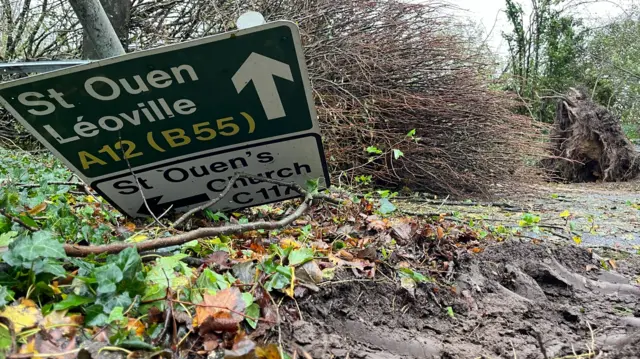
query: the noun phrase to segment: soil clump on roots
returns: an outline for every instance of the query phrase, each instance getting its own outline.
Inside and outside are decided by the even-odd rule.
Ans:
[[[465,255],[451,284],[420,283],[413,295],[392,280],[367,281],[355,279],[346,271],[342,272],[342,279],[325,286],[320,292],[300,302],[300,313],[295,306],[288,308],[287,312],[302,315],[302,320],[293,321],[283,332],[292,348],[303,348],[314,358],[357,358],[380,359],[421,358],[476,358],[480,357],[525,358],[596,358],[638,358],[640,351],[640,288],[635,281],[640,271],[640,261],[634,256],[617,262],[616,270],[602,270],[599,256],[586,249],[573,246],[525,243],[512,241],[487,247],[485,251],[476,255]]]
[[[551,135],[551,151],[554,157],[543,161],[553,178],[568,182],[591,182],[599,180],[607,182],[627,181],[636,177],[640,171],[640,159],[632,143],[627,139],[617,118],[603,107],[593,102],[584,90],[572,89],[558,101],[554,126]]]

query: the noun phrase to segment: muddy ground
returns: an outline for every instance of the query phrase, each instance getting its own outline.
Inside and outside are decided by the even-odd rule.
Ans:
[[[542,222],[563,222],[558,213],[568,209],[580,225],[585,239],[581,245],[541,233],[542,241],[529,238],[514,238],[501,242],[488,242],[481,254],[465,253],[459,260],[449,283],[420,283],[413,295],[397,282],[378,274],[374,280],[356,278],[346,269],[331,281],[323,284],[320,291],[287,308],[289,323],[283,330],[282,337],[289,348],[309,353],[313,359],[328,358],[397,359],[410,358],[640,358],[640,256],[633,254],[638,239],[637,220],[640,211],[630,204],[639,202],[633,185],[624,188],[561,186],[539,188],[535,195],[504,199],[542,216]],[[479,212],[481,217],[503,222],[516,221],[522,213],[510,207],[465,206],[467,212]],[[435,210],[431,204],[422,203],[411,208],[428,212]],[[451,209],[445,205],[436,205],[438,210]],[[592,216],[598,226],[594,234]]]

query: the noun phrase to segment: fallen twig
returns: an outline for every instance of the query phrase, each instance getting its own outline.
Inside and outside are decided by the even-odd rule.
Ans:
[[[219,227],[206,227],[183,233],[173,236],[148,240],[136,243],[113,243],[105,245],[91,246],[82,246],[71,244],[66,244],[64,248],[67,255],[75,257],[84,257],[93,254],[112,254],[117,253],[127,248],[135,248],[140,252],[184,244],[190,241],[202,238],[233,234],[262,229],[265,230],[271,230],[287,226],[303,215],[310,208],[311,202],[315,199],[321,199],[333,203],[340,203],[340,201],[321,193],[309,193],[298,184],[241,173],[236,175],[239,178],[248,178],[290,187],[297,192],[304,196],[304,199],[298,208],[292,213],[277,221],[263,221],[241,224],[232,224]],[[180,218],[175,224],[182,224],[189,217],[185,215]],[[186,212],[189,216],[198,211]],[[227,186],[229,189],[232,184]],[[210,204],[212,201],[204,205]]]
[[[13,222],[18,224],[27,229],[34,232],[40,230],[39,228],[35,227],[33,227],[27,224],[19,218],[7,213],[4,209],[0,209],[0,215],[2,215],[6,217]]]
[[[114,254],[131,247],[136,248],[139,252],[179,245],[198,239],[240,233],[262,229],[267,230],[271,230],[287,226],[303,215],[309,208],[313,195],[307,195],[301,205],[291,214],[278,221],[267,222],[263,221],[243,224],[236,224],[219,227],[204,227],[188,232],[169,237],[159,238],[144,241],[136,243],[114,243],[105,245],[91,246],[82,246],[71,244],[64,245],[65,252],[68,256],[77,257],[84,257],[93,254]]]

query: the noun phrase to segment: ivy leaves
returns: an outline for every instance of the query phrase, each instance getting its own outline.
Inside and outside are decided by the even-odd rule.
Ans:
[[[35,274],[47,273],[52,274],[57,277],[61,277],[67,275],[60,260],[64,259],[67,257],[62,243],[49,231],[39,231],[32,234],[24,233],[7,246],[9,250],[1,257],[5,262],[13,267],[19,267],[30,270]]]

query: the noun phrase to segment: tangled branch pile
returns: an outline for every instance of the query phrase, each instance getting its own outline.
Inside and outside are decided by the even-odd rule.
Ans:
[[[552,133],[552,151],[554,158],[546,161],[547,167],[553,175],[565,181],[574,182],[583,182],[600,180],[612,182],[630,180],[637,176],[640,171],[640,158],[633,145],[626,137],[617,118],[604,108],[593,102],[584,90],[571,89],[563,98],[558,101],[556,116]]]
[[[449,15],[447,5],[431,0],[417,4],[396,0],[377,1],[363,0],[248,0],[233,2],[218,0],[156,1],[132,0],[129,46],[138,49],[178,42],[234,29],[237,16],[247,10],[259,11],[270,21],[284,19],[295,21],[300,28],[328,158],[335,182],[350,183],[370,177],[380,184],[456,194],[488,192],[493,184],[514,181],[530,174],[525,161],[538,159],[543,153],[539,129],[532,119],[516,115],[511,110],[517,102],[504,92],[492,90],[487,79],[492,69],[491,62],[476,44],[470,44]],[[415,129],[415,137],[406,136]]]

